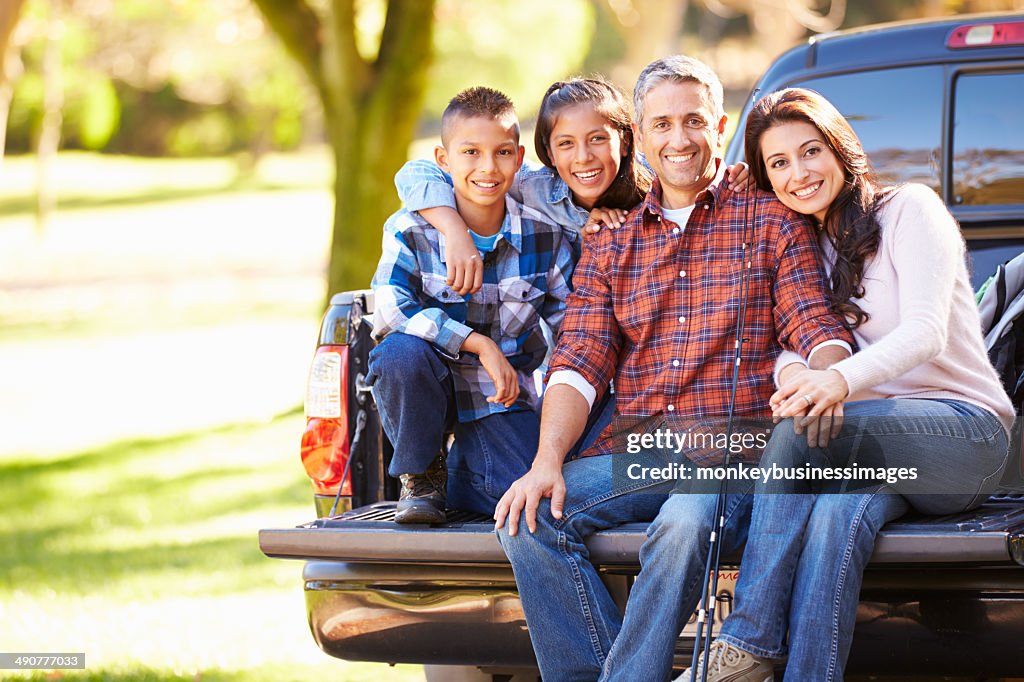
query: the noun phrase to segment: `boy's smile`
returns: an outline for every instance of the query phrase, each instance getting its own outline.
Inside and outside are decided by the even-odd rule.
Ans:
[[[482,235],[494,234],[500,229],[504,214],[504,199],[523,160],[524,150],[518,143],[517,126],[514,118],[507,117],[495,119],[484,116],[459,116],[452,124],[447,146],[435,148],[436,161],[452,178],[459,213],[471,229]]]

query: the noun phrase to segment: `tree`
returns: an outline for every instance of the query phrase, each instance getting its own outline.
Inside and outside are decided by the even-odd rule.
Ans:
[[[435,0],[389,0],[378,52],[372,60],[362,56],[356,45],[356,0],[331,0],[320,14],[309,0],[254,0],[269,24],[313,84],[323,108],[326,133],[333,150],[335,208],[328,276],[328,293],[367,286],[375,267],[375,260],[366,256],[378,252],[382,224],[400,205],[392,187],[392,177],[405,160],[408,146],[414,135],[426,89],[427,73],[431,58]]]
[[[23,5],[25,0],[4,0],[0,5],[0,160],[3,156],[5,147],[7,122],[13,89],[13,82],[16,77],[20,63],[13,39],[14,30]]]

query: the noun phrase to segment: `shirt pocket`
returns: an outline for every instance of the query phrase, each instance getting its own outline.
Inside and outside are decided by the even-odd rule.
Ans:
[[[445,276],[433,273],[421,273],[422,290],[428,303],[433,302],[437,304],[433,306],[443,308],[447,306],[459,303],[464,303],[464,298],[453,290],[448,284]]]
[[[504,279],[499,283],[498,288],[500,323],[503,337],[516,338],[526,331],[538,325],[546,289],[545,277],[538,275],[533,277]]]

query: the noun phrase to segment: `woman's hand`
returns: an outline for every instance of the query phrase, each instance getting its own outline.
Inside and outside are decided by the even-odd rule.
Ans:
[[[808,444],[812,447],[824,447],[830,439],[839,435],[843,420],[843,403],[849,394],[849,388],[844,377],[836,370],[817,370],[806,369],[787,373],[787,379],[782,387],[771,396],[769,402],[776,420],[791,417],[795,419],[794,429],[797,434],[807,428]]]
[[[753,175],[749,173],[749,168],[745,162],[740,162],[726,168],[725,177],[729,187],[735,191],[741,192],[745,192],[754,185]]]
[[[610,229],[621,227],[625,220],[627,212],[621,209],[611,208],[594,208],[591,211],[586,222],[581,231],[585,238],[587,235],[596,233],[600,231],[602,225]]]
[[[448,271],[447,282],[457,294],[464,295],[475,293],[481,288],[483,276],[483,263],[479,251],[467,230],[451,230],[451,235],[446,236],[445,258]]]

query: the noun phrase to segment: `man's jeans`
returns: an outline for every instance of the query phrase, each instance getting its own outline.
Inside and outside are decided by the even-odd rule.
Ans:
[[[700,491],[671,494],[666,483],[648,480],[613,484],[613,455],[585,457],[568,463],[562,468],[567,491],[562,519],[552,518],[549,500],[542,500],[537,513],[537,531],[531,535],[522,519],[516,537],[509,536],[507,522],[497,535],[513,567],[533,645],[544,682],[611,680],[666,680],[670,674],[673,648],[678,636],[699,601],[718,485],[708,481]],[[641,569],[630,595],[624,619],[591,562],[583,539],[594,533],[624,523],[654,519],[640,552]],[[753,487],[732,482],[727,500],[723,551],[735,551],[745,539]]]
[[[1007,437],[999,421],[984,410],[960,401],[894,399],[853,402],[847,405],[843,433],[828,446],[828,453],[807,447],[806,436],[794,434],[791,419],[775,428],[761,465],[800,466],[807,461],[846,465],[852,452],[857,462],[883,463],[887,467],[918,467],[919,479],[909,488],[897,482],[893,488],[874,486],[855,493],[805,494],[808,489],[788,480],[782,486],[759,483],[755,499],[748,542],[743,555],[734,610],[726,620],[718,637],[754,655],[777,659],[786,655],[785,635],[790,630],[786,680],[823,682],[842,679],[852,639],[863,571],[872,554],[878,532],[889,521],[901,516],[909,506],[928,514],[952,513],[980,506],[1003,470],[1007,456]],[[794,494],[778,494],[787,489]]]
[[[455,440],[447,459],[448,472],[447,501],[449,507],[491,515],[498,501],[511,484],[528,471],[537,450],[539,434],[539,415],[530,410],[498,413],[467,423],[457,422],[453,384],[449,368],[429,343],[411,335],[391,333],[371,351],[366,383],[371,386],[384,430],[394,447],[394,456],[389,468],[390,476],[424,473],[443,446],[447,433],[454,432]]]

